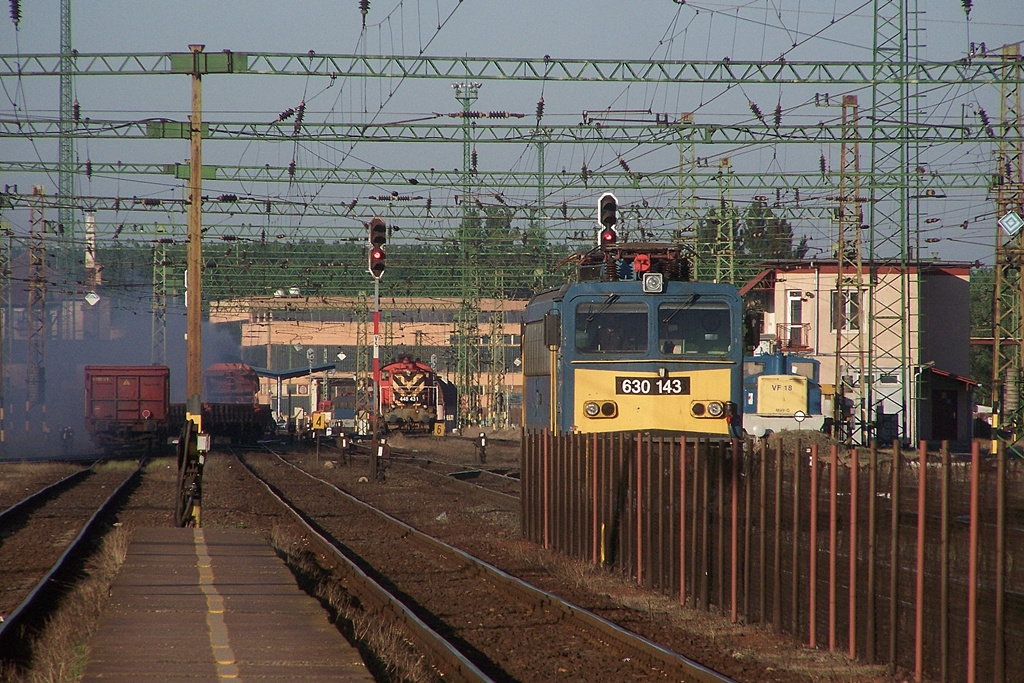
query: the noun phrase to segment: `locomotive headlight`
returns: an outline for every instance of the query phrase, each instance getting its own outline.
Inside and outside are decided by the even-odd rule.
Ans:
[[[724,407],[722,403],[716,401],[708,402],[707,409],[709,417],[717,418],[721,417],[724,413]]]
[[[593,401],[585,401],[583,408],[584,414],[589,418],[614,418],[618,416],[618,411],[617,404],[613,401],[605,401],[601,402]]]

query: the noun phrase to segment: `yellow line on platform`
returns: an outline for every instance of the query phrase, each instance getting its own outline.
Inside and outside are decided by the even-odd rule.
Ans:
[[[201,589],[206,598],[208,612],[206,617],[212,651],[215,659],[219,679],[238,679],[238,670],[233,651],[230,645],[227,628],[223,616],[225,609],[224,600],[215,587],[212,560],[208,553],[203,529],[195,528],[194,535]]]

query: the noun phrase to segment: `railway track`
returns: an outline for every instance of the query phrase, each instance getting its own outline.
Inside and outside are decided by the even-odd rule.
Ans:
[[[353,566],[389,592],[388,609],[410,613],[403,621],[414,625],[424,643],[429,637],[418,629],[428,627],[435,635],[426,649],[441,662],[437,665],[447,676],[471,676],[464,680],[539,680],[551,678],[581,679],[597,672],[616,681],[642,680],[727,681],[731,679],[533,586],[426,534],[367,504],[275,454],[238,456],[242,463],[311,530],[324,539],[331,538],[329,555],[345,556],[345,564]],[[325,489],[334,493],[325,499]]]
[[[4,618],[0,626],[0,649],[8,659],[14,659],[28,648],[25,640],[33,628],[41,623],[53,603],[65,588],[80,561],[91,549],[91,542],[104,517],[117,503],[139,477],[141,466],[133,466],[126,475],[124,467],[111,467],[97,463],[38,491],[5,510],[0,517],[0,613]],[[41,538],[51,539],[49,543],[40,543]]]

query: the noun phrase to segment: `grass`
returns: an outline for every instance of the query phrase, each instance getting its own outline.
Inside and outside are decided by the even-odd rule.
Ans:
[[[81,679],[88,653],[88,643],[96,628],[115,576],[125,559],[131,532],[123,526],[115,526],[104,538],[99,549],[90,557],[83,570],[81,579],[61,601],[60,607],[32,640],[31,650],[39,655],[23,668],[7,667],[0,671],[0,680],[22,683],[72,683]]]

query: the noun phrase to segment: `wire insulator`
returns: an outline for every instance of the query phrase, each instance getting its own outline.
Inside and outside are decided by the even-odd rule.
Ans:
[[[277,119],[277,123],[283,121],[289,118],[295,114],[295,110],[292,108],[288,108],[280,113]]]
[[[632,173],[630,168],[626,161],[620,156],[618,158],[618,162],[623,169],[626,173],[631,175]]]
[[[774,111],[774,127],[776,131],[777,131],[781,124],[782,108],[780,102],[776,107]]]
[[[362,17],[362,27],[365,28],[366,24],[366,17],[370,4],[370,0],[359,0],[359,7]]]
[[[962,5],[964,9],[966,15],[968,19],[973,5],[973,0],[961,0]]]
[[[72,109],[73,113],[73,118],[75,122],[80,122],[80,106],[79,102],[76,98],[73,103]]]
[[[20,0],[10,0],[10,15],[13,23],[17,29],[19,25],[22,15]]]
[[[92,175],[92,164],[91,159],[86,159],[85,170],[87,178],[91,179]]]
[[[584,162],[582,165],[581,174],[584,185],[587,186],[588,183],[589,173],[586,163]]]
[[[296,111],[296,118],[295,123],[293,127],[293,135],[298,135],[301,127],[304,115],[305,104],[304,99],[300,104]]]
[[[432,197],[428,196],[426,200],[426,212],[429,216],[431,210],[432,202]]]
[[[820,172],[822,176],[826,175],[826,160],[824,155],[822,154],[819,159]]]
[[[270,200],[265,200],[265,212],[268,216],[271,212],[272,208],[272,204]]]
[[[561,204],[561,211],[563,219],[567,219],[567,201],[563,200]]]
[[[473,149],[471,153],[471,169],[475,172],[477,168],[477,163],[478,159],[477,150]]]
[[[236,202],[238,199],[237,195],[233,194],[221,194],[218,199],[222,202]]]
[[[989,137],[994,138],[996,137],[994,129],[991,124],[989,117],[983,107],[978,107],[978,114]]]
[[[289,178],[293,179],[295,175],[296,163],[294,159],[289,163],[288,170]]]
[[[765,123],[765,119],[763,114],[757,104],[750,100],[748,100],[748,104],[755,117],[763,123]]]
[[[536,117],[539,123],[542,118],[544,113],[544,109],[545,105],[543,96],[538,101],[536,109]]]

